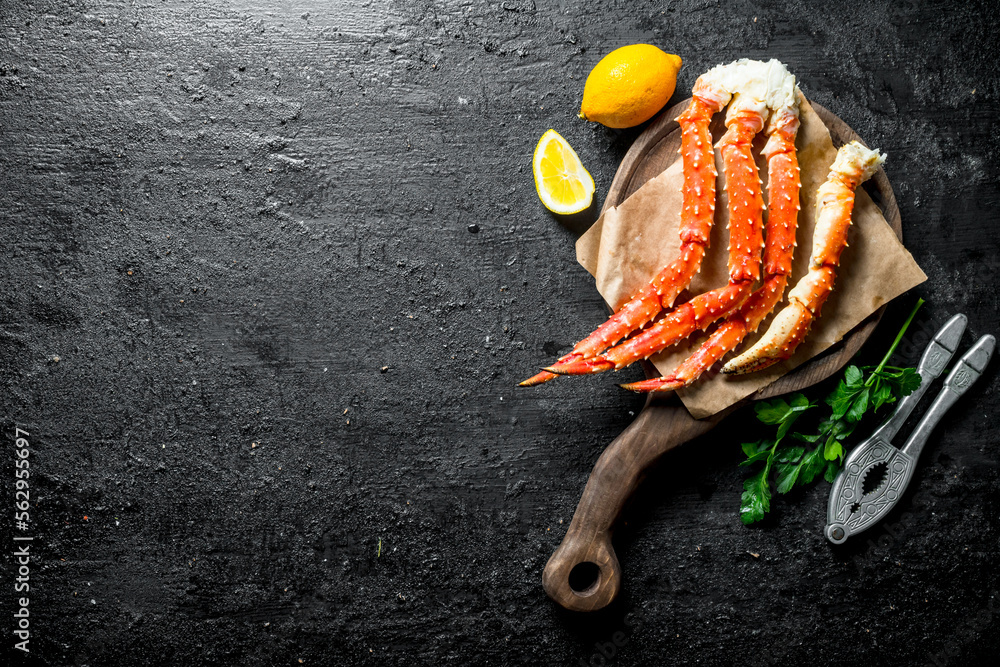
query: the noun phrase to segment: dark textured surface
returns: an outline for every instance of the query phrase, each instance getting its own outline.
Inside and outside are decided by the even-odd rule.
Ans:
[[[527,1],[418,3],[106,2],[5,2],[0,3],[0,185],[3,195],[0,295],[4,501],[3,652],[13,654],[11,524],[14,424],[30,431],[34,525],[30,662],[47,665],[550,664],[986,664],[1000,652],[1000,477],[995,367],[941,425],[893,527],[835,550],[822,538],[826,485],[779,499],[774,519],[752,530],[738,523],[739,445],[750,416],[740,412],[706,438],[670,455],[648,479],[615,540],[626,578],[622,597],[606,611],[583,617],[555,608],[539,586],[542,567],[561,537],[594,460],[642,404],[601,376],[515,391],[512,385],[598,323],[605,312],[590,278],[574,261],[575,223],[559,224],[540,207],[530,176],[530,155],[539,134],[553,126],[570,140],[604,192],[637,130],[615,132],[574,119],[585,76],[603,53],[626,43],[652,42],[685,58],[676,100],[708,66],[740,57],[778,57],[797,74],[804,91],[890,155],[886,168],[899,200],[907,244],[931,279],[914,292],[930,300],[902,356],[954,311],[971,316],[967,338],[998,330],[998,82],[998,14],[994,4],[856,2],[536,3]],[[878,357],[914,297],[895,303],[863,356]]]

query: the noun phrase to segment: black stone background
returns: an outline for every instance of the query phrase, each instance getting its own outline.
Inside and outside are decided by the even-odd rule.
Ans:
[[[861,361],[879,358],[918,294],[929,301],[900,351],[904,362],[951,313],[969,314],[967,341],[998,329],[998,9],[993,2],[561,2],[347,2],[4,0],[0,5],[0,186],[3,198],[0,306],[4,492],[2,637],[12,664],[73,665],[578,664],[609,665],[989,664],[1000,652],[1000,486],[995,367],[940,426],[892,527],[834,549],[822,537],[827,484],[777,499],[773,519],[749,529],[738,521],[740,441],[751,434],[752,413],[744,409],[704,439],[668,456],[648,479],[615,538],[626,586],[610,609],[584,617],[560,610],[541,591],[540,572],[565,530],[593,462],[643,403],[603,375],[515,391],[514,384],[593,328],[606,314],[590,277],[576,264],[573,243],[590,218],[557,221],[537,201],[529,163],[536,140],[550,126],[568,138],[594,176],[600,199],[638,130],[613,131],[575,119],[585,77],[600,57],[617,46],[648,41],[684,57],[675,101],[712,65],[739,57],[780,58],[799,78],[802,89],[890,155],[886,167],[900,203],[906,243],[931,279],[892,306]],[[13,426],[30,431],[32,487],[31,655],[12,652]]]

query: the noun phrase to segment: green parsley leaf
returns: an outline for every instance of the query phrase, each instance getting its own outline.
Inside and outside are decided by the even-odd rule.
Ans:
[[[776,455],[776,460],[780,463],[796,462],[801,458],[805,451],[805,448],[800,446],[783,447]]]
[[[863,382],[863,373],[856,365],[850,365],[845,370],[844,379],[843,381],[850,387],[859,387]]]
[[[922,378],[915,368],[905,368],[899,381],[899,392],[901,396],[906,396],[914,392],[921,385]]]
[[[865,387],[854,396],[850,405],[843,417],[847,421],[853,423],[858,423],[864,415],[868,407],[869,388]]]
[[[748,478],[744,483],[744,491],[741,497],[740,519],[746,525],[761,520],[770,509],[771,492],[768,484],[767,475],[770,466],[765,466],[762,470]]]
[[[778,430],[776,436],[777,441],[782,440],[800,416],[806,411],[813,406],[803,394],[797,393],[791,397],[791,403],[779,398],[769,401],[761,401],[755,405],[755,411],[759,421],[770,425],[778,425]]]
[[[818,474],[822,473],[826,465],[826,461],[823,457],[823,448],[818,447],[814,450],[806,454],[800,463],[802,469],[800,473],[801,482],[806,485],[811,483]]]
[[[895,400],[892,394],[892,387],[887,383],[880,383],[876,390],[871,394],[871,409],[876,412],[881,406]]]
[[[822,455],[823,447],[819,447],[807,453],[795,464],[777,464],[778,480],[777,491],[782,494],[788,493],[800,479],[803,484],[810,484],[818,473],[823,471],[826,463]]]
[[[835,390],[827,397],[825,401],[832,409],[833,413],[831,418],[835,420],[841,419],[851,407],[856,396],[863,388],[863,383],[859,382],[849,383],[846,378],[841,380]],[[848,370],[854,369],[860,373],[856,366],[849,366]]]
[[[791,411],[791,406],[784,400],[779,397],[769,402],[767,401],[760,401],[755,406],[755,411],[759,420],[766,424],[780,424],[787,418]]]
[[[792,394],[790,403],[793,408],[805,409],[813,406],[812,405],[806,396],[799,392]]]
[[[840,442],[835,439],[827,441],[824,446],[824,459],[830,461],[839,460],[843,455],[843,447]]]
[[[808,404],[803,407],[795,407],[791,408],[789,415],[779,426],[776,436],[776,439],[779,441],[783,439],[794,424],[801,414],[812,406]]]
[[[777,491],[781,494],[788,493],[793,487],[797,479],[801,469],[800,464],[783,463],[777,465]]]
[[[747,466],[760,461],[764,461],[772,454],[771,450],[774,444],[774,441],[760,441],[752,443],[743,443],[742,448],[744,453],[748,458],[739,464],[741,466]]]

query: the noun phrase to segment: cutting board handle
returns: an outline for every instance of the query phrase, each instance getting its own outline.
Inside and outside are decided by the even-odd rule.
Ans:
[[[561,606],[574,611],[593,611],[608,605],[618,594],[621,583],[621,569],[611,542],[612,529],[626,502],[641,482],[644,471],[665,452],[707,432],[719,422],[729,410],[704,420],[695,420],[681,404],[667,404],[658,398],[651,398],[633,422],[606,448],[593,469],[563,541],[547,562],[542,579],[545,592]]]

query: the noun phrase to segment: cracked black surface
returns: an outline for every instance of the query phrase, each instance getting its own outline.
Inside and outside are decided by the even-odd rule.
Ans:
[[[575,262],[573,241],[589,220],[557,221],[540,207],[531,178],[530,155],[541,132],[553,126],[573,144],[604,194],[637,129],[616,132],[575,119],[584,78],[602,54],[624,44],[647,41],[684,57],[675,100],[710,66],[739,57],[780,58],[798,76],[802,90],[890,155],[886,168],[900,204],[906,244],[931,279],[892,306],[861,358],[879,358],[917,295],[929,300],[899,355],[913,363],[926,336],[956,311],[971,318],[965,342],[998,330],[998,24],[995,3],[907,2],[475,2],[70,1],[0,4],[0,182],[2,186],[0,293],[4,500],[4,573],[10,582],[15,425],[30,433],[32,488],[31,653],[13,650],[15,594],[3,583],[3,651],[16,664],[63,665],[535,664],[602,665],[992,664],[1000,650],[1000,467],[995,368],[947,415],[924,454],[912,488],[885,526],[835,549],[822,537],[827,485],[779,498],[773,518],[753,529],[739,524],[740,442],[752,417],[744,409],[704,438],[668,455],[648,478],[615,537],[626,583],[619,600],[602,612],[581,616],[557,608],[540,589],[540,571],[563,535],[593,462],[643,403],[601,375],[516,391],[513,385],[590,330],[605,314],[591,279]]]

